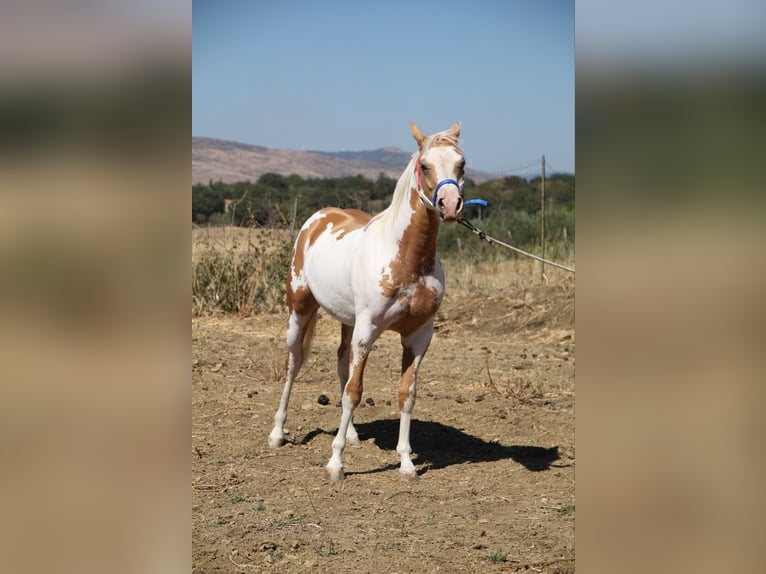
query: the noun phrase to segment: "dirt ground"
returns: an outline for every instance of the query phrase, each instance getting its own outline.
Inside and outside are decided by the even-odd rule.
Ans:
[[[421,367],[411,438],[419,480],[409,483],[400,481],[395,447],[398,430],[397,390],[401,352],[397,334],[387,332],[376,344],[366,367],[363,403],[354,416],[362,444],[344,452],[346,479],[339,487],[327,481],[324,470],[339,421],[339,385],[334,372],[340,325],[321,314],[311,356],[294,386],[286,425],[288,444],[277,450],[268,449],[267,441],[282,388],[285,316],[276,314],[244,319],[193,319],[192,395],[193,409],[192,495],[193,572],[332,572],[336,573],[473,572],[574,572],[575,483],[574,400],[575,333],[573,284],[531,284],[522,290],[449,294],[439,314],[436,333]],[[325,407],[317,402],[322,393],[331,399]]]

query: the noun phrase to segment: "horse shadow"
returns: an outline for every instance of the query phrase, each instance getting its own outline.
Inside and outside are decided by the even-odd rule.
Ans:
[[[552,467],[570,466],[567,464],[553,464],[560,459],[558,445],[549,448],[529,445],[504,445],[495,441],[486,441],[440,422],[412,420],[410,437],[415,455],[413,462],[418,468],[419,475],[456,464],[490,462],[511,459],[533,472],[547,471]],[[399,418],[378,420],[354,424],[361,440],[372,439],[375,445],[382,450],[395,451],[398,440]],[[368,474],[388,471],[399,467],[398,463],[367,471],[346,472],[347,475],[358,474]],[[337,430],[330,432],[317,428],[306,435],[300,444],[306,444],[320,434],[336,434]]]

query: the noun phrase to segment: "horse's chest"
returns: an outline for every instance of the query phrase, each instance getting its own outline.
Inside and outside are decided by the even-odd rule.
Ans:
[[[390,308],[391,314],[390,318],[392,322],[390,328],[405,335],[415,331],[431,320],[439,308],[444,294],[444,285],[433,278],[420,278],[416,283],[401,286],[394,295],[394,301]]]

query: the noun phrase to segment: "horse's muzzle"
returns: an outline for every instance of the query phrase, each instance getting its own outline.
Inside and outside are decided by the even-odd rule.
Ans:
[[[437,206],[444,222],[456,222],[463,207],[463,198],[458,194],[449,194],[438,199]]]

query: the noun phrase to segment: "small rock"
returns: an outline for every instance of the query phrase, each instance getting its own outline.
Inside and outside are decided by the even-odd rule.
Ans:
[[[317,401],[320,405],[325,406],[329,404],[330,403],[330,399],[324,394],[320,394],[317,400]]]
[[[375,402],[373,398],[372,397],[368,397],[365,402],[369,405],[372,406],[376,405],[375,404]]]
[[[248,398],[252,398],[254,396],[258,394],[258,391],[254,389],[250,389],[249,391],[248,389],[247,396]]]

